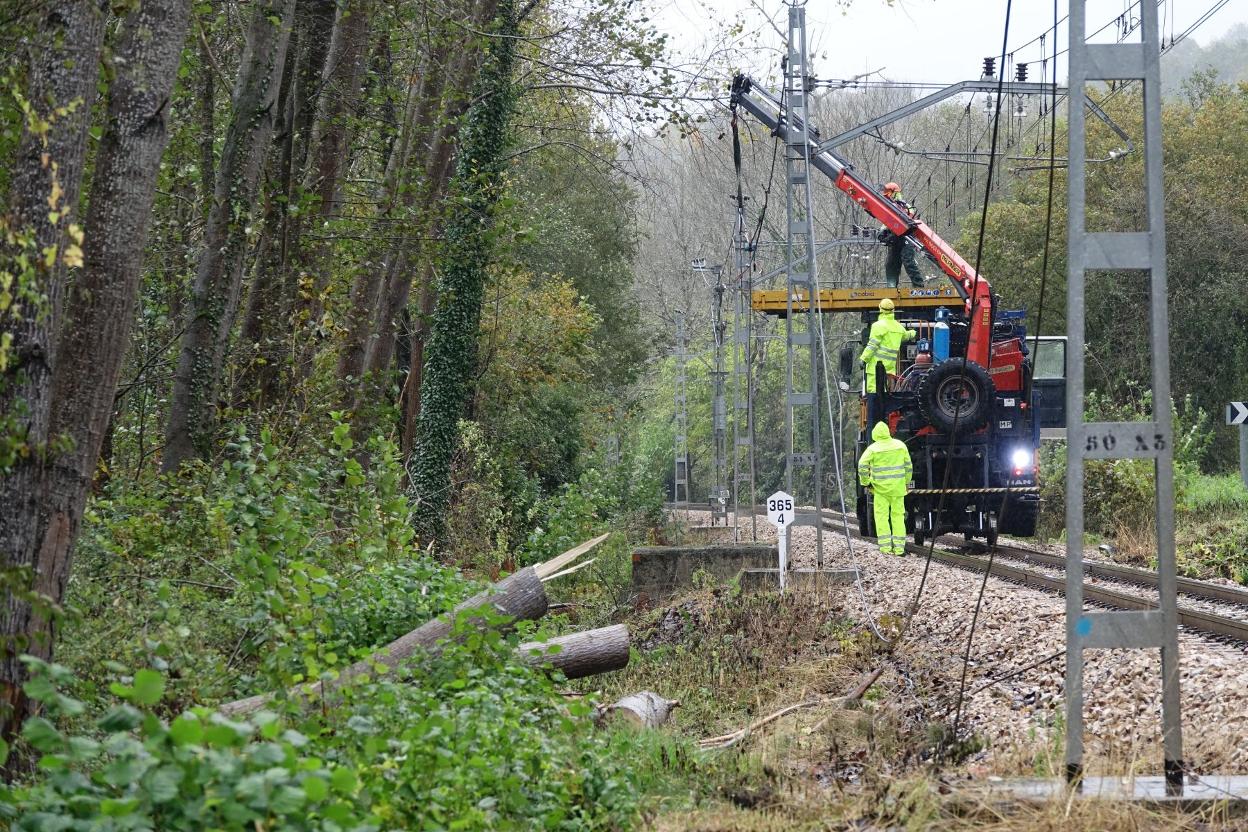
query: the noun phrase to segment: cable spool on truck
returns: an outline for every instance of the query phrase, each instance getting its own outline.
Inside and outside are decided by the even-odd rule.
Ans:
[[[863,324],[859,345],[847,345],[840,358],[842,381],[864,381],[857,359],[882,298],[892,298],[900,324],[919,333],[916,340],[903,344],[895,375],[889,378],[883,411],[895,437],[907,443],[914,466],[914,486],[907,498],[907,528],[919,544],[932,536],[957,532],[995,544],[998,532],[1023,537],[1034,536],[1039,506],[1036,462],[1042,428],[1064,427],[1064,379],[1064,338],[1039,339],[1047,384],[1033,384],[1034,357],[1027,342],[1024,310],[1001,310],[989,282],[923,221],[911,216],[876,187],[859,177],[848,162],[830,150],[820,150],[817,130],[810,125],[809,162],[841,191],[892,233],[919,247],[949,280],[949,285],[918,288],[819,288],[814,299],[802,292],[791,302],[785,290],[755,290],[751,301],[754,311],[781,315],[814,302],[819,313],[858,312]],[[788,140],[804,126],[787,124],[788,113],[778,99],[745,75],[733,80],[731,104],[754,116],[776,136]],[[858,422],[856,459],[871,441],[864,394]],[[860,529],[874,533],[866,493],[858,487],[856,507]]]

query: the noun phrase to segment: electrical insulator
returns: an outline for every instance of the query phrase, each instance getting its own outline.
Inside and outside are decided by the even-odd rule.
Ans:
[[[995,77],[995,67],[996,57],[985,57],[983,60],[983,78],[991,78]]]
[[[984,114],[990,116],[993,112],[994,108],[993,97],[990,95],[985,98],[984,109]]]
[[[1024,104],[1021,100],[1016,103],[1015,112],[1015,116],[1019,118],[1025,118],[1026,114],[1026,109]]]
[[[1028,68],[1028,63],[1020,63],[1016,65],[1016,82],[1027,82]]]

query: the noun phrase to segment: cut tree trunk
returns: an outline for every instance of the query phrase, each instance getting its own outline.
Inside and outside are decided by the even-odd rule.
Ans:
[[[297,687],[290,692],[293,699],[317,700],[358,678],[378,672],[387,672],[410,658],[419,650],[437,652],[439,644],[450,638],[462,613],[468,613],[469,619],[481,617],[480,612],[487,607],[496,615],[505,616],[507,620],[501,623],[501,630],[508,631],[513,628],[516,621],[538,619],[547,612],[548,602],[542,581],[535,569],[529,566],[458,605],[452,612],[431,621],[406,634],[371,656],[346,668],[332,681],[319,682],[309,687]],[[266,694],[228,703],[217,708],[221,714],[233,717],[246,715],[264,706],[273,696]],[[378,664],[385,668],[378,671]]]
[[[164,472],[176,471],[183,461],[210,453],[215,430],[217,398],[226,354],[238,310],[249,225],[262,166],[273,132],[286,53],[290,36],[295,0],[262,0],[253,6],[253,15],[233,99],[231,118],[225,139],[196,276],[176,370],[162,466]]]
[[[637,727],[656,728],[666,723],[674,709],[680,705],[679,700],[669,700],[656,693],[649,691],[642,691],[622,698],[604,709],[604,715],[618,715]]]
[[[625,625],[615,625],[607,627],[569,634],[545,641],[522,644],[517,651],[528,665],[548,666],[555,670],[560,671],[569,679],[581,678],[621,669],[627,666],[630,656],[629,632]]]

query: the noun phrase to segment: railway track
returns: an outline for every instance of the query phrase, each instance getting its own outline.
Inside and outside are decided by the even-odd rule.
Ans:
[[[1177,608],[1179,624],[1192,630],[1219,638],[1248,643],[1248,621],[1181,605]],[[990,575],[1015,583],[1061,594],[1065,593],[1065,579],[993,558]],[[1125,610],[1144,610],[1156,608],[1156,603],[1139,595],[1085,582],[1082,586],[1085,600],[1096,605]],[[1181,593],[1205,599],[1248,607],[1248,591],[1183,578],[1179,580]],[[1085,562],[1085,574],[1120,582],[1156,587],[1156,574],[1117,565]],[[984,554],[960,553],[937,547],[932,551],[932,560],[946,565],[982,573],[990,564]],[[998,554],[1010,559],[1030,561],[1052,568],[1065,569],[1065,558],[1012,546],[998,546]],[[838,532],[845,528],[838,512],[825,512],[823,519],[824,527]],[[908,543],[907,553],[926,557],[927,548]],[[849,518],[851,531],[861,540],[854,518]]]

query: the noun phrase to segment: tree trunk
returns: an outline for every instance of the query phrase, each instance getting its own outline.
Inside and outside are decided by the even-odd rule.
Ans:
[[[210,453],[215,426],[215,408],[225,357],[238,308],[248,229],[261,167],[272,135],[295,0],[260,0],[255,6],[235,91],[230,124],[227,130],[205,234],[175,376],[162,470],[172,472],[188,459]]]
[[[385,192],[388,213],[398,207],[412,215],[411,226],[385,257],[387,269],[360,275],[354,288],[348,319],[348,333],[341,350],[337,374],[343,388],[342,409],[354,411],[359,400],[374,401],[385,388],[385,376],[393,359],[397,322],[408,301],[415,271],[427,272],[426,254],[431,248],[424,239],[433,236],[440,224],[436,209],[446,196],[457,133],[469,93],[475,84],[482,51],[479,36],[464,37],[461,20],[467,20],[473,28],[485,27],[496,17],[498,0],[470,0],[453,4],[446,12],[446,24],[426,57],[413,110],[409,108],[394,165],[387,169]],[[411,155],[422,157],[420,180],[408,182]],[[369,425],[363,421],[358,430],[365,431]]]
[[[413,324],[413,329],[408,376],[402,389],[401,404],[402,420],[401,449],[402,459],[408,459],[414,449],[420,411],[420,395],[424,363],[425,344],[428,337],[429,326],[434,310],[436,295],[431,264],[426,266],[420,282],[419,313]]]
[[[141,284],[144,247],[161,159],[168,140],[167,116],[190,13],[190,0],[145,0],[126,18],[115,50],[119,70],[109,92],[107,126],[97,153],[86,221],[84,268],[69,297],[60,338],[60,357],[53,387],[53,432],[72,438],[72,449],[59,456],[51,469],[40,556],[41,590],[58,602],[63,595],[72,553],[103,442],[113,414],[119,376],[128,347]]]
[[[52,430],[52,381],[56,366],[56,333],[60,323],[69,226],[79,201],[87,135],[96,90],[108,4],[78,0],[54,0],[44,5],[28,49],[26,97],[32,109],[13,160],[9,212],[0,227],[25,242],[3,245],[4,268],[15,273],[12,290],[18,301],[0,316],[1,335],[12,338],[7,345],[0,337],[0,549],[6,592],[0,617],[0,739],[10,742],[27,713],[28,703],[20,687],[25,671],[17,658],[23,653],[46,654],[51,646],[43,628],[33,626],[29,590],[41,591],[49,576],[38,573],[39,523]],[[52,611],[41,601],[40,617],[47,617]]]
[[[300,686],[290,691],[290,697],[311,700],[333,692],[357,678],[371,675],[376,672],[387,672],[410,658],[419,650],[437,652],[439,644],[451,637],[461,613],[489,608],[493,614],[508,617],[502,629],[509,632],[518,620],[535,620],[545,615],[548,603],[543,583],[534,568],[527,567],[456,606],[454,610],[413,630],[367,658],[347,667],[333,680],[317,683],[309,687]],[[231,717],[243,716],[263,707],[273,696],[265,694],[224,704],[218,708],[218,712]],[[384,666],[385,670],[377,671],[378,665]]]
[[[477,360],[477,343],[483,295],[490,258],[491,217],[499,197],[513,93],[511,75],[514,62],[516,24],[513,0],[504,0],[498,6],[496,38],[492,38],[477,87],[479,93],[467,117],[456,172],[455,195],[447,222],[440,277],[439,298],[428,341],[418,430],[419,445],[412,461],[412,484],[418,498],[414,519],[418,530],[429,539],[440,539],[444,529],[445,508],[450,498],[450,463],[457,439],[457,424],[471,395]]]
[[[324,225],[341,211],[341,186],[348,159],[347,143],[351,136],[351,117],[361,101],[373,0],[351,0],[343,5],[338,14],[324,70],[316,117],[312,131],[308,166],[303,183],[303,192],[315,195],[317,207],[311,223],[318,233],[323,233]],[[299,222],[292,231],[292,244],[298,252],[292,268],[300,273],[288,277],[286,302],[290,305],[287,317],[295,317],[295,326],[305,333],[298,339],[292,372],[295,385],[310,373],[318,339],[311,334],[318,328],[324,311],[323,296],[329,284],[329,253],[332,247],[326,240],[303,240],[304,223]]]
[[[211,54],[206,32],[202,28],[199,33],[199,75],[196,102],[199,121],[199,134],[200,168],[199,172],[200,204],[205,211],[211,204],[215,186],[215,87]]]
[[[255,396],[262,405],[271,403],[277,393],[278,377],[284,357],[280,344],[289,339],[283,300],[290,251],[291,203],[298,198],[295,183],[305,165],[316,108],[314,95],[319,93],[321,76],[329,50],[335,12],[334,0],[298,0],[295,31],[288,50],[282,97],[285,101],[280,126],[275,128],[280,144],[269,159],[262,238],[255,261],[240,338],[247,364],[239,374],[234,395],[236,402]]]
[[[534,642],[522,644],[516,652],[529,664],[537,666],[547,666],[562,673],[569,679],[581,678],[621,669],[627,666],[630,656],[629,632],[626,625],[615,625],[607,627],[579,632],[551,639],[545,642]]]
[[[432,235],[441,225],[433,208],[444,199],[451,174],[460,121],[460,115],[478,72],[481,49],[475,46],[471,48],[462,48],[456,53],[449,69],[442,73],[452,79],[451,89],[440,92],[441,123],[434,132],[428,124],[432,136],[428,143],[422,216],[426,218],[422,225]],[[382,294],[375,325],[376,336],[368,353],[364,368],[367,374],[375,376],[389,368],[393,357],[397,319],[408,302],[413,281],[413,269],[405,268],[390,275]],[[475,27],[485,27],[498,11],[498,0],[479,0],[472,4],[470,19]],[[418,256],[408,258],[411,263],[420,263],[419,254],[429,248],[419,240],[415,247]]]

